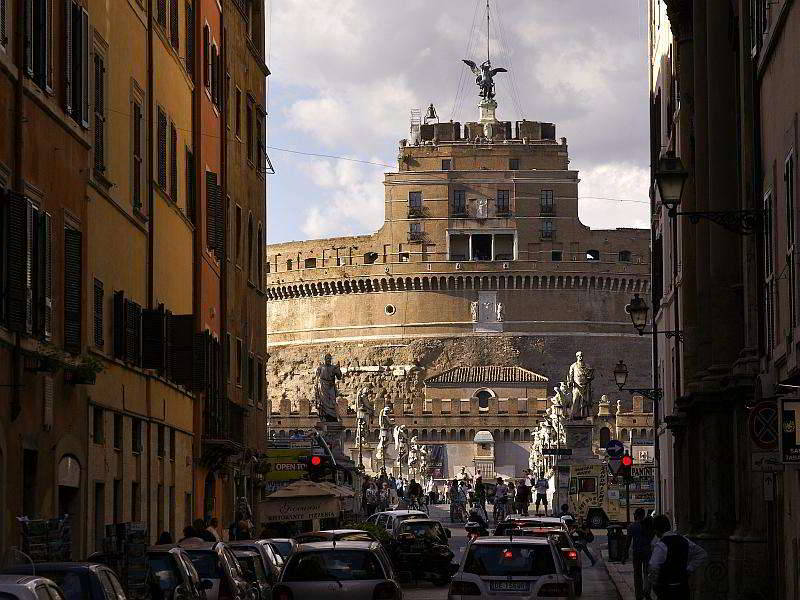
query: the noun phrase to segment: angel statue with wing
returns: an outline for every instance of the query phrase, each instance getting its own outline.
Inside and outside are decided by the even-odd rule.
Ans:
[[[491,68],[491,62],[488,60],[482,63],[479,68],[474,61],[463,59],[463,62],[469,66],[472,71],[476,76],[476,83],[480,89],[479,95],[486,100],[490,100],[494,98],[495,94],[495,87],[493,78],[497,73],[507,72],[506,68]]]

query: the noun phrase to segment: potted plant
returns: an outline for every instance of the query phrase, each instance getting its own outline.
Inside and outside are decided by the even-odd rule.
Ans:
[[[96,357],[83,355],[80,362],[71,366],[65,370],[65,382],[72,385],[83,384],[94,385],[96,382],[96,375],[104,370],[103,364]]]

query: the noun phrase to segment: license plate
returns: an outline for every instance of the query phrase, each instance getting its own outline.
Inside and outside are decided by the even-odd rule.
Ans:
[[[522,581],[490,581],[489,586],[491,591],[500,591],[523,592],[527,592],[529,588],[529,583]]]

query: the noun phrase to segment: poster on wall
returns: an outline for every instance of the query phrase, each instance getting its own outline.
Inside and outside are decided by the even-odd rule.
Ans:
[[[795,464],[800,465],[800,400],[783,400],[781,414],[781,456],[783,464]]]
[[[441,444],[435,445],[427,445],[428,458],[431,476],[435,479],[440,479],[445,477],[445,446]]]

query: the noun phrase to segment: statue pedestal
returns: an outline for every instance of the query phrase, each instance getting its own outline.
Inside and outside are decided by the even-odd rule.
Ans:
[[[480,123],[483,124],[492,123],[496,122],[495,112],[497,107],[497,102],[493,99],[488,100],[484,100],[479,104],[480,116]]]
[[[593,425],[590,421],[586,420],[578,421],[571,420],[564,423],[567,447],[572,449],[571,459],[584,459],[593,457],[592,443]]]
[[[335,457],[345,456],[344,451],[343,439],[344,437],[344,428],[341,422],[322,422],[322,421],[317,424],[316,428],[321,431],[322,435]]]

